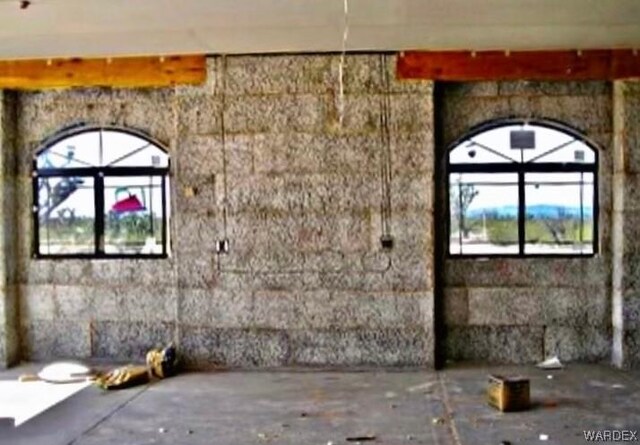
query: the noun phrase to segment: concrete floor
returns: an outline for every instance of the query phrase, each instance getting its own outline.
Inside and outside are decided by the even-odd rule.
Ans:
[[[640,430],[640,380],[637,375],[594,365],[570,365],[563,371],[543,371],[530,367],[455,367],[438,373],[421,371],[386,372],[380,371],[346,372],[297,371],[188,373],[150,385],[116,392],[102,392],[92,386],[18,428],[0,425],[0,443],[16,445],[100,445],[177,444],[182,445],[317,444],[321,445],[357,443],[357,436],[376,436],[372,441],[361,440],[361,444],[437,444],[441,445],[512,444],[585,444],[583,430]],[[531,380],[533,408],[527,412],[503,414],[485,405],[486,377],[490,372],[527,375]],[[13,378],[27,368],[21,367],[0,373],[0,379]],[[547,442],[539,440],[541,433],[548,436]]]

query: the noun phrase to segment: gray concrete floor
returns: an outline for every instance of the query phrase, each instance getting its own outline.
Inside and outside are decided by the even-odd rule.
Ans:
[[[562,371],[543,371],[530,367],[501,367],[457,366],[438,373],[429,371],[378,371],[344,372],[307,371],[187,373],[146,386],[113,392],[103,392],[92,386],[20,427],[0,426],[0,443],[16,445],[93,445],[176,444],[193,445],[306,444],[333,445],[355,443],[358,436],[376,436],[374,441],[361,440],[361,444],[439,444],[444,445],[509,444],[585,444],[583,430],[640,430],[640,381],[638,375],[595,365],[570,365]],[[532,410],[520,413],[500,413],[485,404],[486,377],[489,373],[520,374],[531,378]],[[13,378],[28,368],[21,367],[0,373],[0,379]],[[540,434],[548,435],[548,441],[540,441]]]

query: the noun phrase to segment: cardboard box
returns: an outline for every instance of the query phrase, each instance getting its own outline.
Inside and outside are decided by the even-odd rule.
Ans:
[[[509,377],[494,375],[490,375],[489,378],[487,394],[489,404],[499,410],[505,412],[527,410],[530,405],[530,388],[529,379],[519,376],[513,376]]]

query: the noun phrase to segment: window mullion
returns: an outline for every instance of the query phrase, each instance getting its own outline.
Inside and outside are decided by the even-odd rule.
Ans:
[[[166,177],[164,174],[161,178],[161,182],[162,210],[162,235],[163,255],[167,255],[167,202]],[[153,215],[150,216],[153,218]],[[149,193],[153,193],[152,191]]]
[[[95,183],[94,190],[95,229],[95,251],[96,255],[103,255],[104,253],[104,198],[104,172],[99,172],[94,179]]]
[[[33,190],[32,193],[33,205],[31,211],[33,219],[33,223],[34,233],[33,238],[35,256],[41,255],[40,248],[40,242],[39,235],[40,229],[39,206],[40,201],[39,196],[39,184],[40,180],[38,175],[34,174],[32,177],[32,186]],[[34,160],[33,166],[34,170],[32,171],[36,172],[37,166],[36,162]]]
[[[599,193],[598,178],[598,174],[596,173],[593,178],[593,188],[592,205],[593,211],[592,220],[593,218],[592,227],[592,238],[593,252],[596,253],[599,251]],[[597,164],[597,157],[596,162]]]
[[[521,169],[518,173],[518,232],[519,254],[524,256],[525,237],[525,233],[526,213],[525,209],[526,205],[525,200],[525,188],[524,181],[525,173]]]

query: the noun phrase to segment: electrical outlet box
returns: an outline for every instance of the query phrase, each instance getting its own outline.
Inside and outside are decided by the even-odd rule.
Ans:
[[[229,241],[228,239],[224,239],[222,240],[218,240],[216,246],[216,253],[219,254],[225,254],[229,253]]]
[[[512,130],[510,133],[510,143],[511,149],[535,149],[535,132],[530,130]]]
[[[393,248],[394,244],[394,240],[392,236],[390,235],[382,235],[380,239],[382,248],[386,250],[389,250]]]

